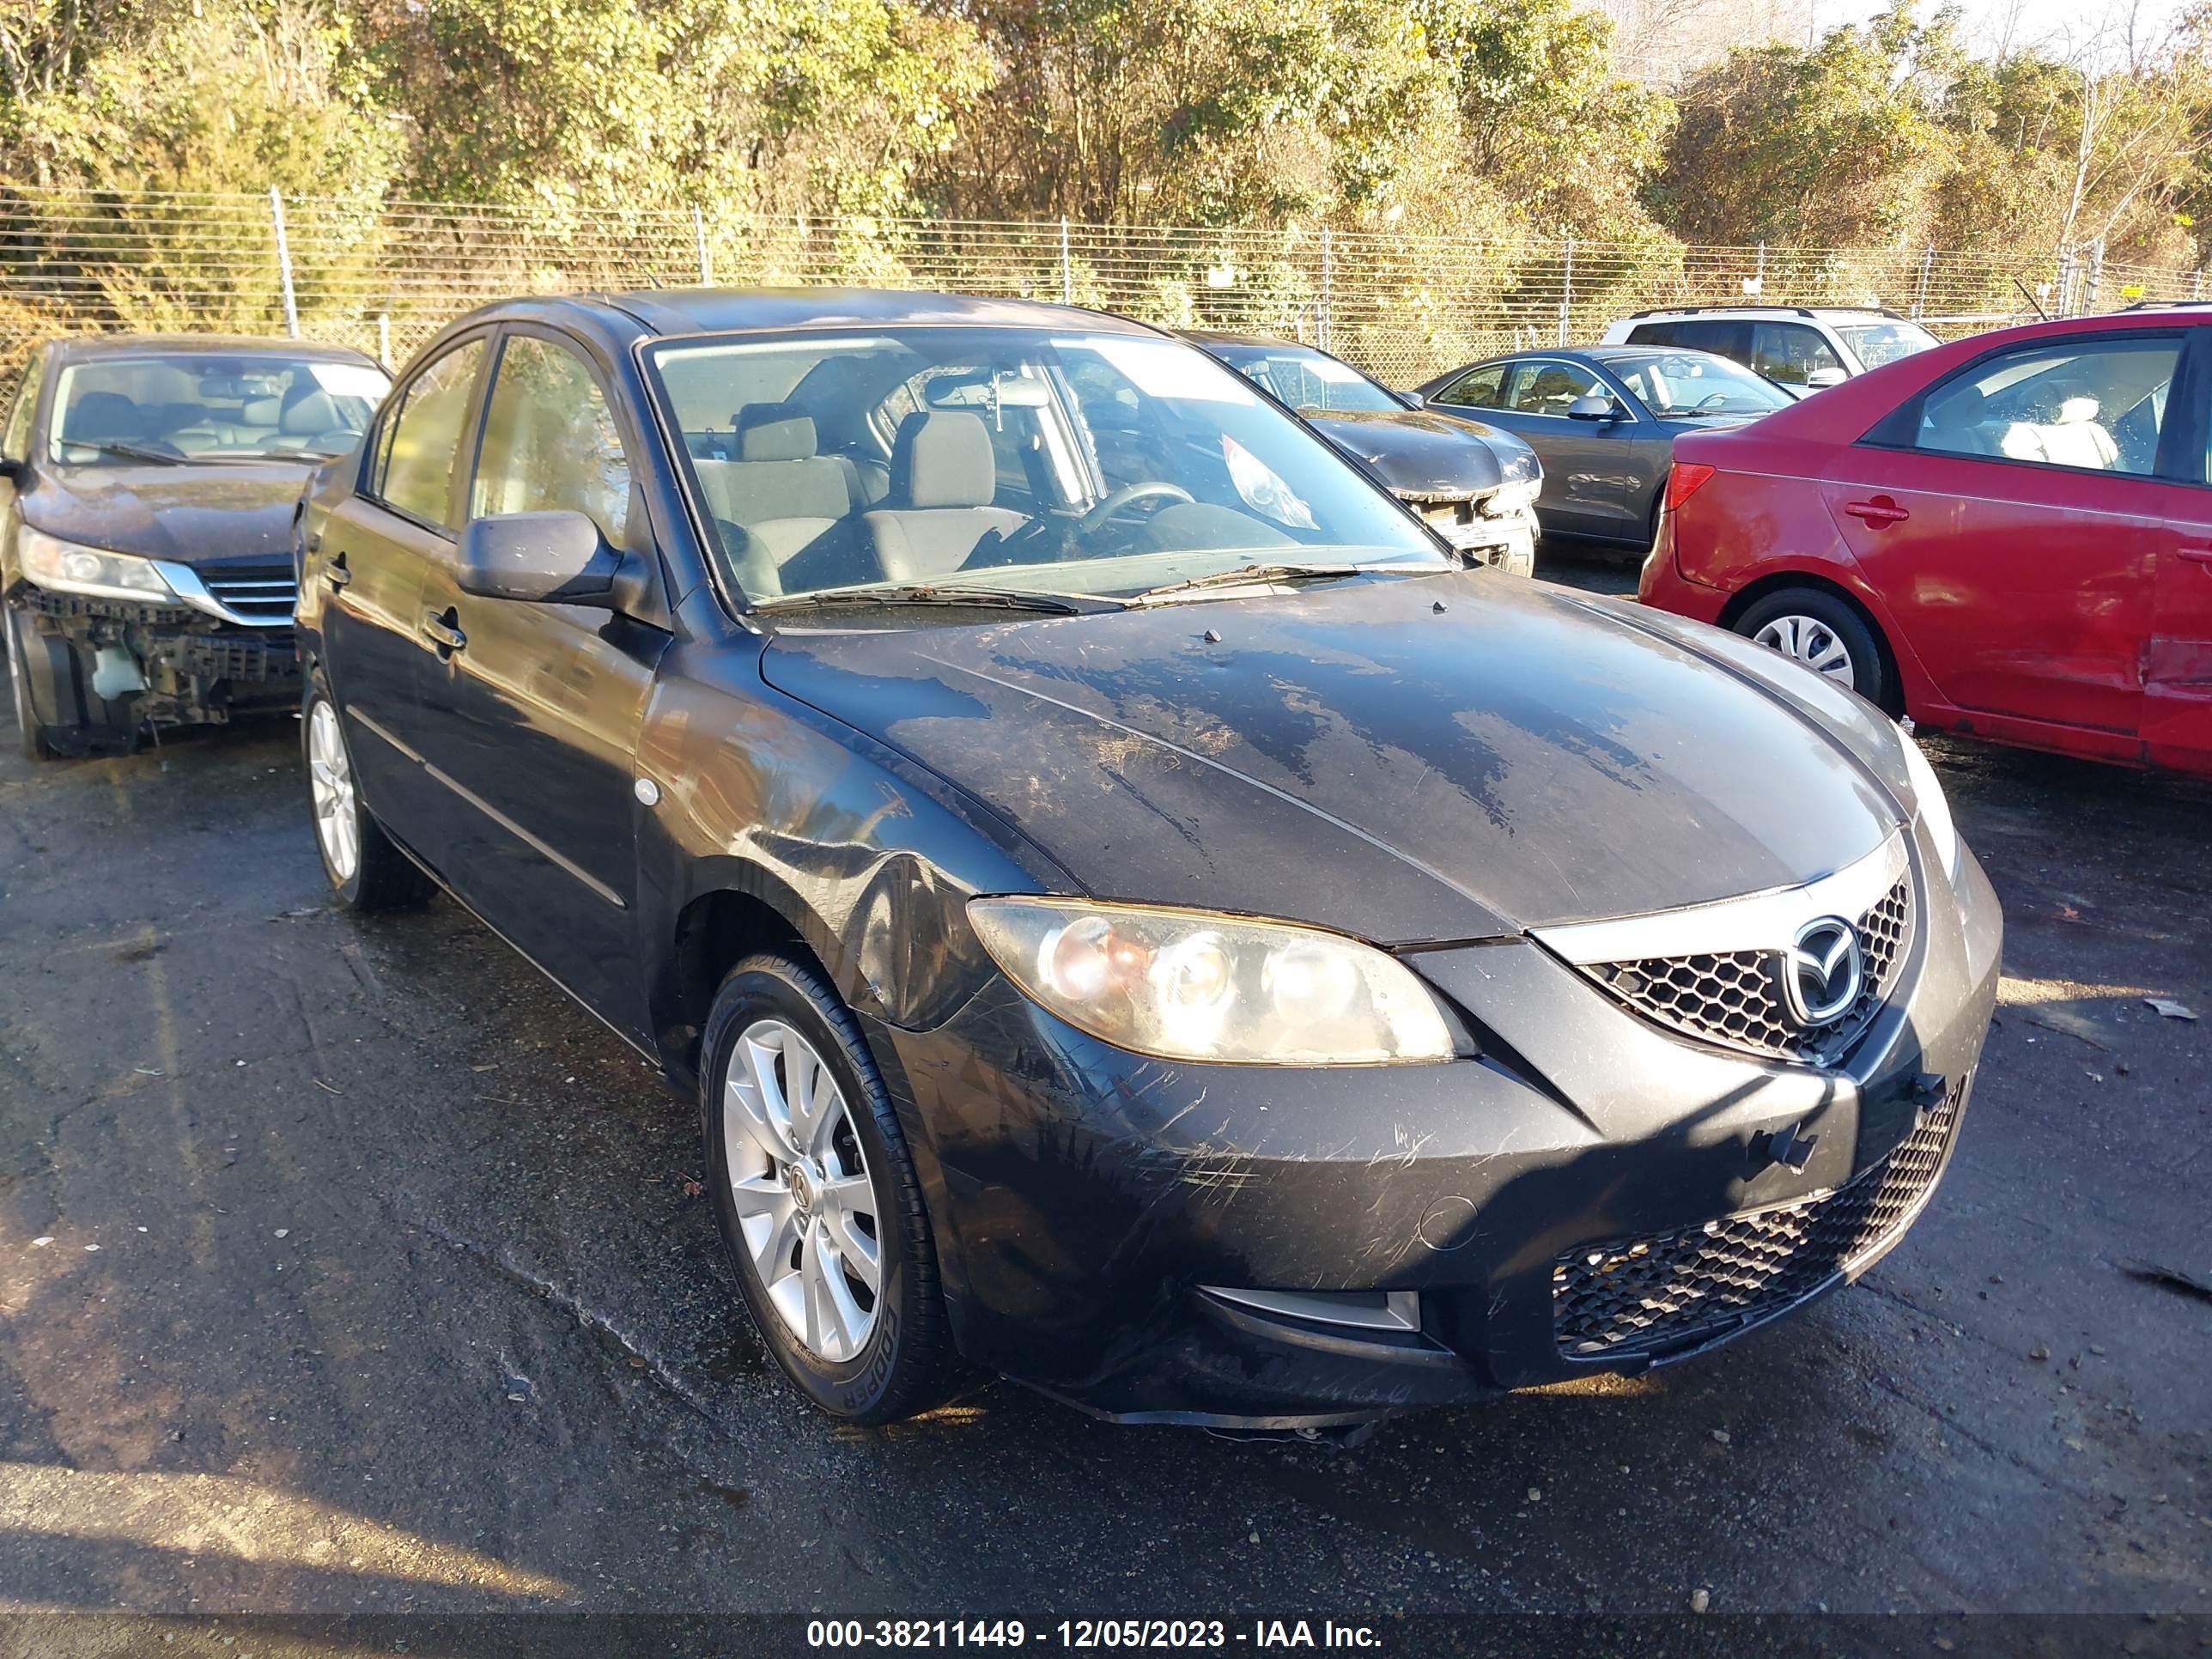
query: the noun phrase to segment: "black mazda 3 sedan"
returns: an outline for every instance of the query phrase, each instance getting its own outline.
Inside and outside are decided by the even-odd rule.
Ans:
[[[371,358],[345,348],[284,340],[124,335],[51,341],[32,354],[0,438],[0,637],[21,746],[34,758],[128,751],[149,729],[224,722],[241,713],[295,709],[301,690],[293,635],[292,524],[310,470],[357,442],[389,380]]]
[[[1954,1146],[1993,1005],[2001,917],[1912,740],[1867,703],[1749,641],[1662,615],[1468,568],[1307,427],[1198,349],[1132,322],[1027,302],[818,290],[516,301],[457,322],[408,371],[359,453],[318,475],[300,536],[306,751],[320,851],[343,902],[390,907],[444,887],[700,1100],[712,1199],[751,1315],[796,1385],[833,1414],[876,1423],[927,1408],[974,1364],[1122,1419],[1315,1429],[1598,1371],[1636,1372],[1711,1348],[1863,1272],[1926,1206]]]

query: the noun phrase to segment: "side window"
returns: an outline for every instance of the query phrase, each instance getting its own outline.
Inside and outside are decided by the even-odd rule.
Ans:
[[[1584,396],[1606,394],[1598,379],[1588,371],[1564,363],[1549,361],[1520,365],[1516,369],[1507,407],[1522,413],[1565,416],[1572,402]]]
[[[1662,346],[1680,343],[1679,325],[1672,323],[1648,323],[1638,325],[1631,330],[1626,343],[1637,344]]]
[[[1818,331],[1803,324],[1763,322],[1753,325],[1749,367],[1771,380],[1788,385],[1807,385],[1812,374],[1823,370],[1843,371],[1841,360]]]
[[[1708,351],[1741,362],[1747,361],[1749,330],[1747,325],[1740,321],[1707,319],[1682,321],[1674,325],[1673,344],[1679,348]]]
[[[486,416],[483,444],[470,495],[470,518],[558,508],[580,512],[593,519],[611,544],[623,543],[631,476],[619,434],[604,395],[584,362],[570,350],[537,337],[514,334],[501,349]]]
[[[38,350],[27,362],[3,432],[0,434],[0,455],[9,460],[21,461],[28,459],[33,421],[45,372],[46,353]]]
[[[1504,380],[1513,365],[1498,364],[1474,370],[1445,388],[1433,401],[1460,406],[1495,409],[1502,406]]]
[[[473,340],[442,356],[408,383],[395,416],[388,422],[374,493],[386,504],[428,524],[445,527],[450,507],[450,488],[484,350],[483,341]]]
[[[2142,476],[2152,473],[2181,346],[2179,336],[2079,343],[2045,342],[2010,351],[1975,366],[1928,393],[1921,406],[1914,448]]]

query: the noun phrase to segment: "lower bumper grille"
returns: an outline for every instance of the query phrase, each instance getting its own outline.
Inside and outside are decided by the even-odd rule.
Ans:
[[[1558,1350],[1571,1359],[1594,1360],[1645,1356],[1719,1337],[1737,1326],[1773,1316],[1824,1288],[1892,1240],[1924,1202],[1943,1164],[1954,1131],[1961,1091],[1956,1088],[1933,1108],[1892,1154],[1841,1188],[1800,1203],[1729,1218],[1655,1237],[1583,1247],[1558,1261],[1553,1274],[1554,1333]]]
[[[280,641],[232,635],[189,635],[157,642],[153,653],[167,658],[179,675],[212,681],[228,681],[235,684],[296,679],[301,672],[297,652],[289,637]]]

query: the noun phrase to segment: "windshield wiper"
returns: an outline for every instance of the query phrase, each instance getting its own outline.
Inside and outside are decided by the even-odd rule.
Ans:
[[[830,608],[844,605],[894,607],[938,605],[966,608],[997,608],[1070,616],[1124,607],[1124,601],[1103,596],[1072,596],[976,585],[912,583],[863,587],[833,588],[763,600],[750,607],[754,612],[773,614],[797,610]]]
[[[143,447],[125,441],[88,441],[64,437],[60,441],[66,447],[89,449],[125,458],[149,461],[166,465],[184,465],[187,457]]]
[[[1134,606],[1173,600],[1179,595],[1213,588],[1289,584],[1297,582],[1340,579],[1376,571],[1396,569],[1427,570],[1429,566],[1408,564],[1364,564],[1314,562],[1292,563],[1255,563],[1164,585],[1136,594],[1127,602]]]

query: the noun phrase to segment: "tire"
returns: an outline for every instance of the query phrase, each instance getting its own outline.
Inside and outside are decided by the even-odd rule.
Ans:
[[[0,609],[0,619],[19,750],[33,760],[130,753],[136,746],[138,723],[128,701],[105,702],[91,694],[89,672],[75,647],[66,641],[39,635],[27,611],[10,607]]]
[[[1835,593],[1808,586],[1792,586],[1767,594],[1749,606],[1733,623],[1735,631],[1796,660],[1886,709],[1891,708],[1896,690],[1879,638],[1855,607]]]
[[[302,757],[307,775],[317,845],[325,872],[343,907],[362,913],[418,907],[435,892],[434,882],[393,844],[361,799],[342,720],[319,673],[311,677],[302,713]]]
[[[753,1322],[788,1378],[830,1416],[866,1426],[897,1422],[944,1401],[961,1376],[941,1296],[938,1264],[919,1180],[879,1073],[849,1011],[816,970],[775,955],[757,955],[737,964],[720,988],[703,1031],[700,1099],[709,1186],[719,1227]],[[794,1083],[819,1109],[795,1129],[782,1097]],[[818,1076],[836,1085],[836,1097],[823,1102]],[[867,1285],[872,1243],[875,1285]]]

